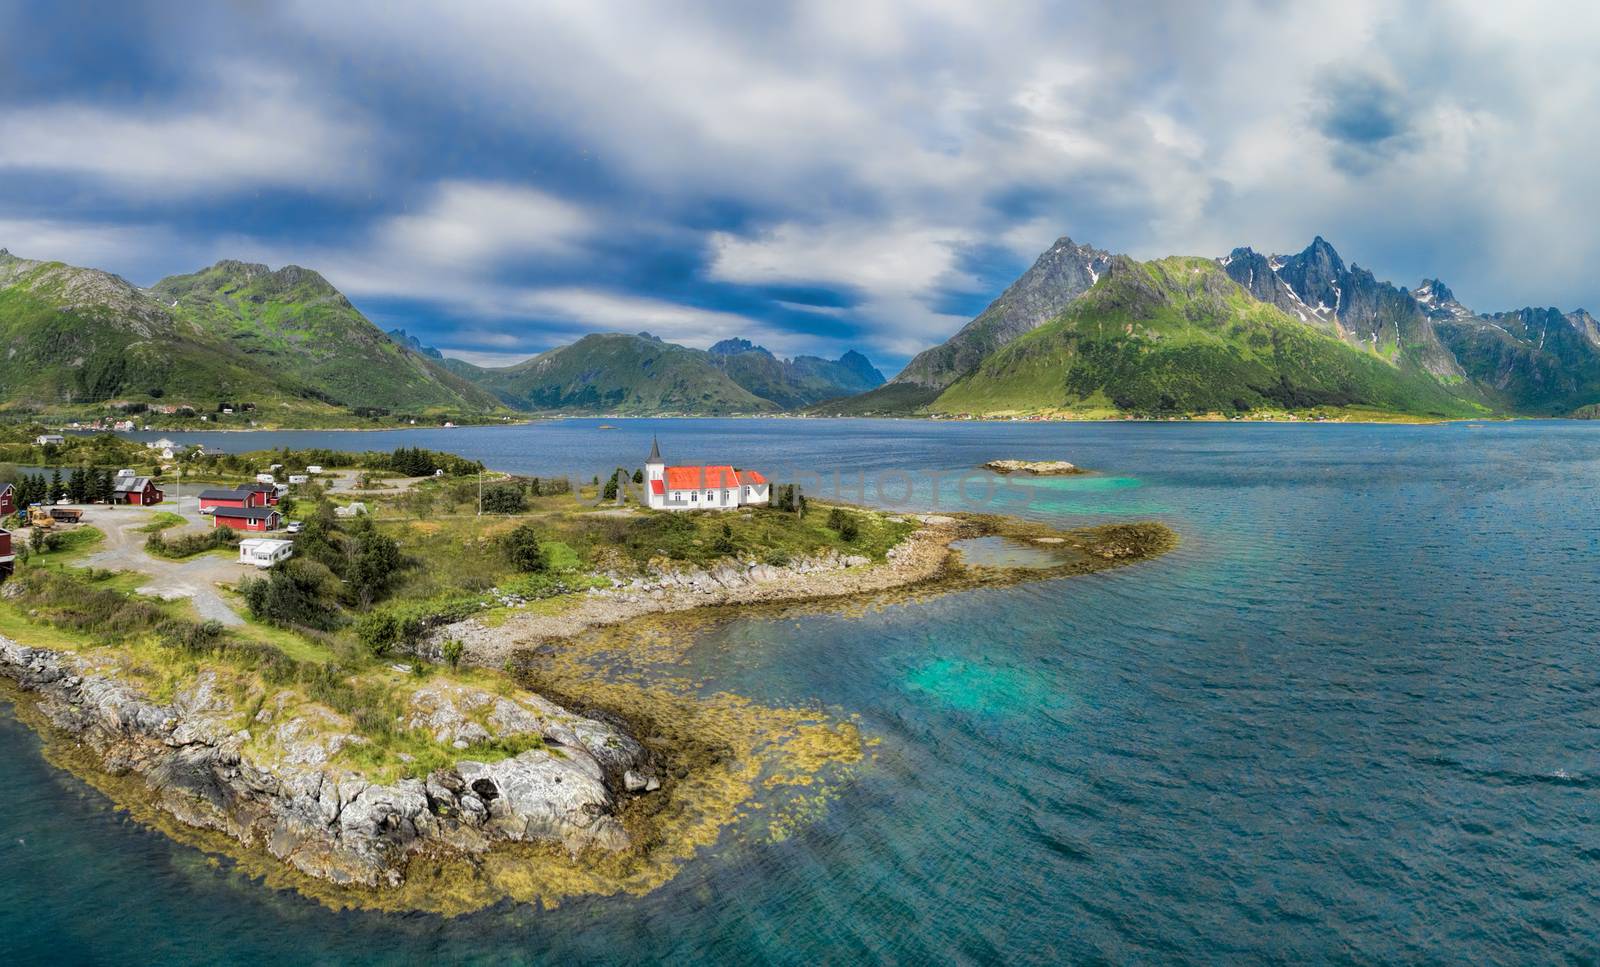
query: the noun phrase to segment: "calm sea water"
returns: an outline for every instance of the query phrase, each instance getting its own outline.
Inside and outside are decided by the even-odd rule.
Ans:
[[[669,963],[1405,961],[1538,962],[1600,959],[1600,635],[1600,424],[1534,423],[1416,427],[1226,425],[1056,425],[707,420],[563,422],[525,427],[398,432],[195,435],[237,450],[280,443],[383,449],[412,444],[459,451],[504,469],[546,474],[639,465],[655,432],[667,457],[849,475],[911,470],[917,501],[933,502],[927,471],[958,473],[990,457],[1064,457],[1102,474],[1021,482],[996,499],[1015,512],[1067,525],[1155,517],[1182,532],[1182,550],[1155,563],[1085,578],[937,598],[857,616],[735,622],[705,633],[685,659],[687,674],[760,700],[858,714],[879,755],[811,824],[783,843],[715,847],[649,897],[574,900],[551,912],[503,908],[453,920],[329,912],[292,894],[273,893],[120,817],[99,795],[44,764],[27,729],[0,717],[0,945],[10,962],[311,963]]]

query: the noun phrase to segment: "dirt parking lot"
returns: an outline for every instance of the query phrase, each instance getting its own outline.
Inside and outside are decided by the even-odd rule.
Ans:
[[[105,534],[105,540],[83,563],[94,567],[137,572],[147,575],[150,580],[136,589],[141,593],[168,599],[190,598],[200,617],[230,625],[242,624],[243,620],[215,586],[219,583],[232,584],[256,569],[215,553],[206,553],[184,561],[175,561],[153,557],[143,550],[148,533],[140,530],[159,511],[175,512],[186,518],[188,525],[171,527],[163,533],[169,536],[187,532],[197,532],[211,528],[210,518],[200,515],[196,496],[186,496],[178,500],[151,507],[83,505],[78,508],[84,511],[83,526],[94,526]]]

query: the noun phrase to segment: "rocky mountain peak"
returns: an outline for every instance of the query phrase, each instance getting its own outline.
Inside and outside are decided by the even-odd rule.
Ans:
[[[753,343],[747,339],[735,337],[722,340],[711,346],[708,351],[715,355],[736,355],[741,353],[754,352],[772,356],[769,350]]]

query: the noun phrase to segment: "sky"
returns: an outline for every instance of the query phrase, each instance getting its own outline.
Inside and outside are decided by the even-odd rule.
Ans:
[[[405,3],[401,2],[34,3],[0,0],[0,245],[19,255],[105,268],[142,285],[227,258],[316,268],[382,328],[401,327],[451,356],[501,366],[596,331],[645,331],[696,347],[741,335],[784,355],[864,351],[886,374],[961,328],[1059,236],[1137,257],[1298,251],[1320,233],[1345,257],[1402,286],[1436,275],[1479,312],[1538,305],[1600,309],[1597,157],[1600,153],[1600,6],[1538,3],[1256,2],[1031,5],[949,1]]]

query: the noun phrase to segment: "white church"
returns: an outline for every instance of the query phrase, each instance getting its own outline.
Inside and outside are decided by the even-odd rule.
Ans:
[[[753,470],[737,470],[730,465],[666,466],[660,455],[658,442],[653,438],[651,451],[645,466],[646,497],[649,508],[659,510],[727,510],[744,506],[767,505],[770,498],[770,484],[761,473]]]

